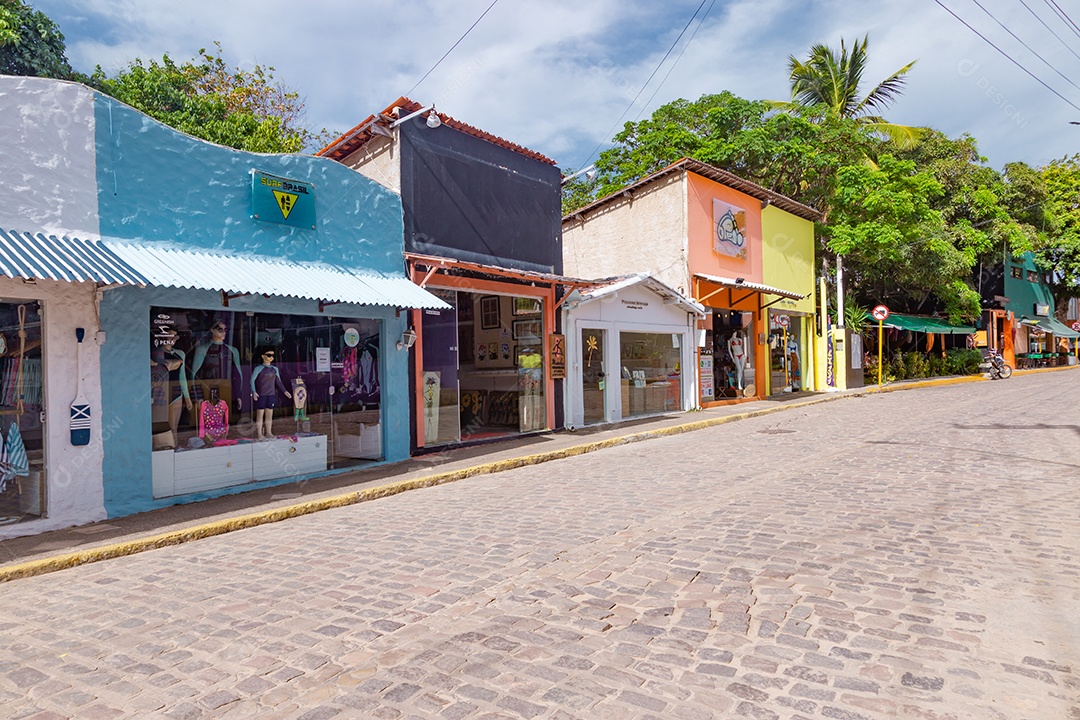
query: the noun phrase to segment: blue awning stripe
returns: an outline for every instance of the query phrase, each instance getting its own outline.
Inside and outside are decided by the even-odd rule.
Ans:
[[[300,263],[282,259],[172,247],[162,243],[143,243],[95,237],[84,239],[0,229],[0,273],[13,278],[37,279],[183,288],[301,298],[328,302],[408,308],[444,309],[451,307],[404,276],[381,276],[326,263]]]

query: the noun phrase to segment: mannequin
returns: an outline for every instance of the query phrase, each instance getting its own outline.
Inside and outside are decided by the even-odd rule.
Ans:
[[[275,350],[267,349],[261,354],[262,364],[254,369],[251,376],[251,382],[252,396],[255,403],[255,421],[258,439],[273,438],[272,425],[274,409],[277,405],[277,393],[279,389],[286,398],[292,398],[281,379],[279,369],[272,364],[276,355]]]
[[[175,439],[178,429],[182,404],[190,411],[194,408],[190,395],[185,364],[186,355],[174,347],[177,337],[176,331],[171,328],[163,328],[162,333],[160,350],[154,350],[151,355],[152,377],[157,376],[162,380],[162,396],[160,400],[162,404],[167,404],[169,425]],[[159,399],[156,392],[153,396],[154,405],[158,404]]]
[[[298,432],[301,426],[301,423],[309,420],[306,413],[307,391],[305,383],[301,376],[292,380],[293,392],[294,416]]]
[[[241,389],[242,385],[242,372],[239,352],[234,346],[224,343],[228,327],[224,320],[216,320],[210,330],[210,340],[199,344],[194,351],[191,371],[193,379],[203,380],[206,385],[212,385],[217,387],[220,395],[228,395],[235,400],[237,411],[242,409]]]
[[[727,344],[727,349],[735,368],[735,375],[736,385],[739,390],[743,390],[743,374],[747,363],[747,359],[744,336],[738,329],[732,332]]]
[[[220,399],[217,387],[211,387],[209,394],[209,400],[205,400],[200,403],[198,414],[198,435],[209,443],[227,438],[229,428],[229,405]]]
[[[792,338],[788,340],[787,349],[789,364],[789,383],[792,390],[797,391],[801,390],[801,374],[799,360],[799,350],[797,342]]]

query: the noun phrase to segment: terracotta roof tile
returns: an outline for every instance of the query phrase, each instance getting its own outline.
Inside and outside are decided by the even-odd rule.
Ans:
[[[387,128],[393,120],[392,110],[396,107],[402,108],[402,114],[407,114],[422,109],[422,105],[405,97],[400,97],[377,115],[370,115],[359,124],[336,139],[314,154],[341,161],[362,147],[377,135],[371,130],[375,124]],[[538,161],[551,165],[556,165],[555,161],[539,153],[491,134],[439,112],[438,116],[444,125]]]

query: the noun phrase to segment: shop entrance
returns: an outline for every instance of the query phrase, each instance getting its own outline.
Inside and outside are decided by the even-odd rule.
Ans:
[[[438,298],[451,305],[451,309],[425,310],[423,318],[423,355],[422,398],[424,438],[425,445],[435,445],[456,442],[461,438],[458,412],[459,396],[458,374],[459,368],[459,337],[457,293],[453,291],[432,290]]]
[[[44,518],[46,505],[44,471],[43,385],[42,362],[42,326],[39,302],[0,302],[0,434],[0,525]]]
[[[802,390],[801,365],[801,320],[799,316],[777,313],[770,313],[769,344],[770,366],[770,394],[778,394]]]
[[[581,333],[582,394],[584,407],[584,424],[604,423],[608,418],[606,395],[607,374],[605,363],[606,331],[592,328],[582,328]]]
[[[452,306],[452,310],[424,311],[422,324],[424,445],[428,447],[493,438],[540,430],[547,428],[543,342],[545,335],[542,298],[443,289],[431,291]]]
[[[755,335],[754,313],[722,309],[712,309],[710,327],[706,332],[706,347],[711,349],[711,363],[713,394],[711,398],[702,397],[702,401],[754,397],[757,393],[752,342]],[[702,372],[709,372],[703,363]],[[709,384],[702,382],[703,391]]]

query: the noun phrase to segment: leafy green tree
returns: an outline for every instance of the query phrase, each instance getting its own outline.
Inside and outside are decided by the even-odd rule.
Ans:
[[[968,283],[975,256],[954,244],[943,211],[934,207],[945,194],[945,189],[932,173],[916,167],[915,162],[882,155],[876,167],[862,162],[839,170],[837,189],[827,233],[827,249],[845,258],[846,276],[857,297],[885,301],[893,307],[918,310],[934,297],[942,303],[951,320],[971,319],[979,314],[979,296]]]
[[[1054,161],[1040,169],[1039,174],[1045,193],[1045,235],[1036,251],[1036,260],[1041,268],[1050,272],[1051,287],[1058,310],[1064,313],[1069,298],[1080,296],[1080,154]]]
[[[300,152],[313,136],[300,123],[303,116],[303,103],[298,94],[274,79],[272,67],[255,66],[250,70],[230,66],[223,60],[219,44],[215,56],[202,49],[195,60],[178,64],[165,54],[160,62],[136,59],[114,77],[107,77],[99,66],[90,79],[91,84],[101,91],[180,131],[218,144],[254,152],[281,153]]]
[[[823,44],[813,45],[805,62],[789,55],[788,63],[792,97],[789,103],[773,103],[774,107],[790,109],[795,106],[810,106],[823,105],[832,114],[856,120],[874,132],[888,138],[900,147],[912,147],[918,140],[920,129],[886,122],[879,114],[902,93],[907,74],[917,61],[912,61],[895,72],[864,95],[860,91],[868,58],[868,35],[863,40],[854,42],[850,52],[842,39],[839,53]]]
[[[789,114],[774,113],[766,101],[749,101],[727,92],[703,96],[695,101],[679,99],[658,108],[648,119],[627,124],[614,139],[615,145],[601,154],[596,164],[599,176],[591,182],[581,178],[566,184],[564,195],[564,212],[571,212],[596,198],[610,194],[687,156],[726,170],[826,212],[838,168],[876,152],[880,144],[854,121],[826,114],[820,108],[798,109]]]
[[[61,79],[73,79],[75,75],[66,57],[65,40],[57,25],[45,14],[35,10],[19,0],[0,0],[0,74],[45,77]]]

